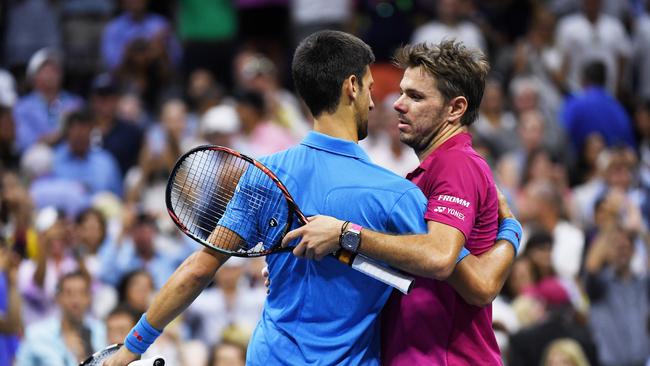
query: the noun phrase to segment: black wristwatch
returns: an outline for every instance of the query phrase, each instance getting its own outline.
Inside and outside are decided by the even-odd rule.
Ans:
[[[352,223],[350,223],[340,237],[339,243],[342,249],[355,253],[357,253],[360,244],[361,238],[360,234],[362,229],[362,226]]]

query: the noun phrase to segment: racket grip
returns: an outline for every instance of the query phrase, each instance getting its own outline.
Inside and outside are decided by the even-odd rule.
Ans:
[[[164,358],[160,357],[152,357],[152,358],[137,360],[132,362],[127,366],[164,366],[165,362]]]
[[[365,274],[397,289],[405,294],[409,293],[413,286],[414,278],[408,275],[402,273],[396,270],[382,265],[372,259],[361,254],[357,254],[352,262],[351,267],[356,270]]]

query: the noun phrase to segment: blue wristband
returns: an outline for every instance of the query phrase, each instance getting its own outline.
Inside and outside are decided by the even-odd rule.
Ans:
[[[128,350],[136,354],[143,354],[162,332],[156,329],[148,323],[144,313],[133,329],[131,330],[126,338],[124,343]]]
[[[522,227],[520,223],[514,218],[506,218],[500,223],[499,227],[496,240],[506,240],[512,244],[514,248],[516,257],[518,252],[522,235]]]
[[[467,249],[464,247],[463,246],[456,260],[456,264],[457,264],[468,255],[471,254],[468,249]]]

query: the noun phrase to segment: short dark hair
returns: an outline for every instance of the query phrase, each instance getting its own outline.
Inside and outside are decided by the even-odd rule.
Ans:
[[[233,97],[237,103],[249,106],[253,108],[259,115],[265,115],[267,110],[266,102],[262,93],[258,91],[250,89],[238,89],[233,92]]]
[[[606,82],[607,72],[605,64],[601,61],[596,60],[585,64],[582,73],[583,80],[586,85],[604,86]]]
[[[65,282],[74,278],[80,278],[85,281],[87,285],[87,289],[90,290],[91,280],[87,272],[80,270],[77,270],[64,274],[59,280],[57,284],[56,291],[57,295],[61,293],[63,289]]]
[[[83,110],[78,110],[71,113],[65,118],[65,129],[66,133],[72,126],[78,125],[87,126],[92,126],[94,123],[93,115],[90,111],[86,109],[81,109]]]
[[[303,40],[296,49],[292,63],[292,74],[297,92],[304,101],[314,118],[324,112],[333,113],[337,108],[341,94],[342,82],[351,75],[356,76],[360,86],[362,85],[362,78],[365,74],[367,66],[374,62],[375,58],[371,48],[357,37],[340,31],[325,30],[314,33]]]
[[[469,49],[459,42],[445,40],[435,45],[421,43],[405,46],[397,50],[394,59],[395,65],[403,69],[421,67],[429,73],[436,81],[437,87],[447,102],[458,96],[464,96],[468,102],[467,112],[461,117],[461,124],[467,126],[472,124],[478,117],[478,112],[485,87],[485,81],[490,68],[485,55],[478,50]]]

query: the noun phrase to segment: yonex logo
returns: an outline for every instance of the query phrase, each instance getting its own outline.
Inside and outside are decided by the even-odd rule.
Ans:
[[[274,227],[278,226],[278,223],[276,219],[275,218],[271,218],[269,221],[269,225],[270,227]]]
[[[461,205],[465,207],[469,207],[471,203],[466,200],[454,196],[444,195],[439,195],[438,198],[439,201],[443,201],[460,204]]]

